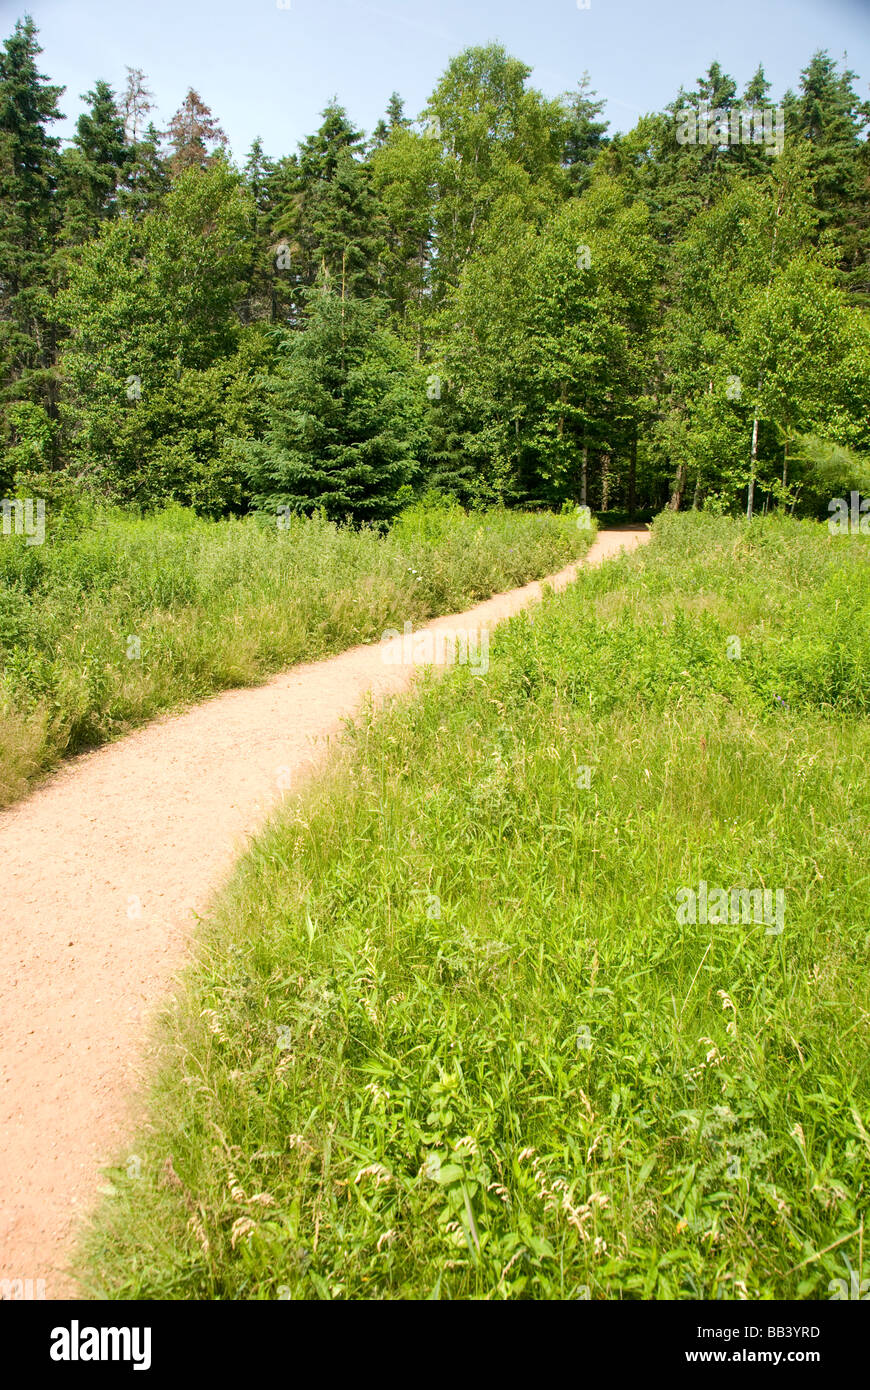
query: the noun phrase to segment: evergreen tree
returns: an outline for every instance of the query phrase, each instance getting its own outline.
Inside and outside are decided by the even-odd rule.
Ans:
[[[363,135],[352,126],[343,107],[333,100],[325,109],[319,130],[303,142],[293,171],[295,175],[277,227],[288,234],[297,257],[297,284],[310,289],[321,275],[329,276],[344,296],[367,296],[377,291],[382,274],[381,263],[383,233],[377,200],[372,185],[371,170],[362,160]]]
[[[142,137],[129,147],[127,175],[119,190],[119,204],[122,213],[139,219],[158,208],[170,185],[170,173],[168,164],[161,151],[161,134],[150,121]]]
[[[271,164],[265,154],[261,137],[256,136],[245,161],[244,172],[246,182],[259,214],[267,212],[270,206],[269,175]]]
[[[56,378],[53,371],[54,329],[49,299],[52,280],[51,252],[58,218],[56,202],[58,140],[48,133],[50,123],[62,117],[56,104],[63,89],[48,83],[36,65],[41,51],[32,19],[20,20],[0,51],[0,404],[23,398],[42,403],[52,416],[55,410]],[[3,412],[3,435],[9,440],[9,417]]]
[[[167,189],[169,181],[169,171],[160,151],[161,137],[152,120],[147,120],[153,108],[152,95],[146,84],[145,75],[141,69],[127,67],[127,83],[121,105],[128,151],[126,177],[119,191],[119,201],[122,213],[138,218],[156,208]]]
[[[604,109],[605,101],[597,99],[597,95],[591,88],[589,72],[584,72],[576,92],[566,94],[563,100],[566,112],[567,126],[563,162],[575,191],[580,192],[588,184],[591,168],[598,153],[606,143],[606,133],[609,123],[598,119]]]
[[[189,88],[183,103],[170,122],[168,137],[171,150],[170,167],[174,178],[190,167],[203,168],[214,158],[216,147],[226,147],[227,138],[208,107],[193,88]]]
[[[244,179],[251,196],[253,212],[252,229],[252,258],[249,279],[249,287],[244,304],[243,315],[250,320],[267,320],[275,324],[281,317],[292,317],[292,305],[298,284],[289,243],[276,232],[276,194],[278,187],[275,163],[265,155],[262,140],[256,137],[247,156],[244,168]]]
[[[62,155],[60,169],[60,194],[63,210],[62,238],[66,244],[77,245],[95,235],[102,222],[116,215],[118,210],[118,188],[129,168],[130,152],[125,140],[123,120],[111,88],[105,81],[98,81],[83,99],[88,103],[88,110],[79,116],[72,144]]]
[[[393,92],[388,103],[385,117],[380,119],[375,128],[370,146],[371,151],[380,148],[394,132],[410,129],[411,122],[404,114],[404,102],[397,92]]]
[[[330,519],[376,520],[389,517],[401,506],[403,492],[417,475],[425,441],[425,396],[419,374],[415,374],[406,347],[384,326],[378,304],[345,298],[324,284],[307,293],[308,317],[305,332],[286,334],[280,371],[270,380],[267,433],[262,443],[248,445],[249,479],[256,505],[264,510],[285,507],[303,514],[322,508]]]
[[[870,302],[870,152],[866,138],[861,139],[870,119],[870,102],[860,101],[853,86],[858,74],[845,67],[841,72],[827,52],[817,51],[801,75],[799,96],[788,95],[788,133],[810,146],[814,199],[820,213],[820,231],[838,246],[844,282],[862,302]]]

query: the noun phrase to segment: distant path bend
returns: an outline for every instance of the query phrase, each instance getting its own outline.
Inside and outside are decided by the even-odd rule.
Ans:
[[[1,1278],[44,1280],[48,1299],[76,1294],[65,1268],[77,1220],[91,1208],[100,1183],[100,1170],[121,1148],[130,1123],[128,1100],[139,1084],[150,1013],[168,994],[185,957],[195,919],[285,790],[309,775],[331,740],[369,692],[377,702],[406,688],[413,680],[414,668],[385,664],[379,644],[359,646],[320,662],[295,666],[262,686],[226,692],[177,716],[163,717],[116,742],[70,761],[27,799],[0,814],[0,1267]],[[440,617],[421,630],[491,625],[542,597],[539,582],[492,597],[463,614]],[[594,564],[650,538],[644,527],[602,531],[581,564]],[[543,582],[562,590],[576,575],[577,562]]]

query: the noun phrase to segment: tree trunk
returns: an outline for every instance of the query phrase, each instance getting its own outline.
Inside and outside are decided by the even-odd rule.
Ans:
[[[676,511],[680,510],[684,490],[686,485],[687,475],[687,466],[684,462],[680,462],[678,466],[677,474],[673,489],[669,503],[669,509]]]
[[[588,477],[588,440],[584,437],[582,456],[581,483],[581,493],[580,502],[583,506],[587,505]]]
[[[628,508],[630,521],[634,520],[636,508],[636,478],[637,456],[637,427],[635,426],[632,438],[630,460],[630,464],[628,484]]]
[[[610,452],[605,452],[602,458],[602,483],[601,506],[602,513],[608,511],[611,476],[610,459]]]
[[[756,415],[753,421],[750,474],[748,485],[747,514],[747,520],[752,521],[753,512],[758,438],[758,429],[759,421]]]

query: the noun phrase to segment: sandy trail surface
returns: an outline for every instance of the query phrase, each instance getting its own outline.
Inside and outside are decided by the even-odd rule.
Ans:
[[[2,910],[0,941],[0,1278],[44,1280],[48,1299],[76,1296],[66,1265],[77,1224],[88,1212],[103,1181],[100,1170],[120,1152],[131,1123],[129,1102],[141,1079],[150,1015],[166,999],[185,960],[196,919],[278,799],[308,776],[367,693],[377,702],[410,686],[415,667],[385,664],[381,646],[362,645],[320,662],[296,666],[260,687],[230,691],[177,715],[158,720],[115,743],[72,760],[25,800],[0,815]],[[492,625],[541,598],[538,582],[490,598],[463,614],[436,619],[423,630]],[[583,563],[594,564],[650,538],[645,526],[600,532]],[[576,564],[543,581],[560,590],[575,576]]]

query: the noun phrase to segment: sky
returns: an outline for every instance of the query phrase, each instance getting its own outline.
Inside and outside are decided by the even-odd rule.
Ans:
[[[122,91],[126,65],[143,68],[156,101],[155,124],[164,129],[191,85],[198,91],[226,131],[234,156],[241,160],[258,134],[271,157],[289,153],[319,125],[319,112],[336,95],[357,125],[370,134],[394,89],[405,99],[407,115],[417,116],[451,56],[468,46],[498,41],[533,69],[531,82],[550,97],[576,87],[585,69],[605,105],[612,131],[629,129],[640,115],[672,101],[681,84],[689,89],[715,58],[742,86],[762,61],[775,98],[796,84],[813,51],[824,47],[859,73],[858,95],[870,98],[870,0],[384,0],[378,4],[361,0],[0,0],[0,37],[6,38],[18,17],[30,12],[40,32],[42,71],[67,90],[60,104],[66,118],[53,132],[69,139],[82,106],[80,98],[100,77]]]

